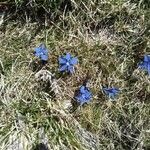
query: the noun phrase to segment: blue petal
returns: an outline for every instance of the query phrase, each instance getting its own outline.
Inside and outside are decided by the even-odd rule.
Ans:
[[[39,48],[43,49],[47,49],[46,48],[44,44],[40,44]]]
[[[109,93],[109,98],[115,99],[113,98],[115,98],[115,94],[113,93]]]
[[[68,72],[73,73],[74,71],[74,67],[72,66],[68,66]]]
[[[150,76],[150,62],[147,67],[148,73]]]
[[[81,95],[79,93],[76,97],[75,95],[75,99],[78,101],[80,101],[80,99]]]
[[[78,59],[75,57],[71,59],[70,62],[71,65],[76,65],[78,63]]]
[[[48,50],[46,49],[44,44],[41,44],[40,46],[34,49],[35,51],[35,56],[39,57],[41,60],[48,60]]]
[[[80,89],[80,93],[75,97],[80,104],[81,105],[82,105],[87,102],[90,101],[90,100],[92,96],[91,97],[91,93],[92,92],[88,91],[87,87],[83,86],[81,86]]]
[[[85,88],[87,88],[85,86],[81,86],[80,88],[80,92],[83,94],[87,93],[86,92]]]
[[[38,47],[34,49],[35,51],[35,56],[39,57],[41,52],[41,51],[42,50]]]
[[[150,55],[145,55],[144,58],[144,62],[150,62]]]
[[[82,105],[87,102],[87,101],[84,95],[81,94],[80,96],[80,94],[74,98],[78,99],[77,100],[78,103],[79,101],[80,105]]]
[[[59,64],[66,64],[67,61],[65,61],[67,60],[61,57],[59,57]]]
[[[139,64],[139,66],[141,69],[145,69],[146,67],[145,63],[143,62]]]
[[[148,66],[148,62],[144,62],[142,63],[138,66],[142,69],[146,69],[147,71]]]
[[[119,90],[120,89],[114,88],[103,88],[104,93],[110,98],[113,98],[118,94]]]
[[[84,99],[82,95],[83,94],[80,94],[75,97],[78,102],[84,101]]]
[[[41,60],[47,61],[48,60],[48,56],[46,55],[41,55]]]
[[[86,93],[85,97],[86,95],[86,99],[88,102],[91,98],[91,93]]]
[[[82,102],[86,101],[86,98],[84,94],[83,93],[80,97],[80,101]]]
[[[120,90],[116,88],[112,88],[112,93],[117,94],[119,91]]]
[[[36,58],[37,57],[40,57],[40,53],[35,53]]]
[[[43,51],[43,54],[48,55],[48,50],[47,49],[43,49],[42,53]]]
[[[59,67],[61,68],[58,70],[63,71],[67,70],[67,65],[63,65]]]
[[[84,103],[88,103],[87,102],[84,98],[84,100],[80,102],[81,107]]]
[[[71,57],[71,54],[69,53],[67,53],[65,57],[66,60],[69,61],[70,61]]]
[[[91,97],[91,93],[89,92],[85,94],[81,94],[83,95],[86,102],[90,101]]]

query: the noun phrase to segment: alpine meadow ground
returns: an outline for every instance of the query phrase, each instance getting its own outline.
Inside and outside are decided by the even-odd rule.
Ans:
[[[38,149],[61,150],[150,150],[150,76],[145,69],[140,69],[139,65],[143,60],[144,56],[150,56],[150,0],[58,0],[43,0],[39,1],[31,0],[1,0],[0,3],[0,150],[34,150]],[[77,57],[78,61],[73,74],[63,73],[59,71],[59,57],[64,55],[69,52],[73,57]],[[77,105],[75,97],[77,89],[86,84],[91,93],[90,100],[82,105]],[[44,43],[49,54],[47,63],[42,63],[40,59],[34,55],[34,49]],[[120,90],[112,101],[103,87],[113,87]]]

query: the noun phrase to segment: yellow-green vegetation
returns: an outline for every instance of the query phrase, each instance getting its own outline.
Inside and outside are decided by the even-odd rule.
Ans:
[[[5,150],[29,150],[36,149],[42,143],[50,150],[146,150],[150,149],[150,77],[147,72],[138,68],[138,64],[140,63],[144,56],[150,54],[150,0],[60,0],[2,0],[0,3],[0,30],[0,130],[0,149]],[[74,74],[70,75],[63,75],[59,72],[58,57],[69,51],[73,56],[77,56],[79,61]],[[83,83],[88,76],[88,86],[92,92],[92,98],[89,103],[81,106],[76,106],[72,103],[75,92]],[[44,65],[40,65],[39,60],[33,55],[34,49],[42,43],[46,44],[49,54],[48,64]],[[101,89],[105,85],[112,87],[117,87],[120,91],[114,102],[111,102]],[[56,85],[56,90],[54,91],[47,80],[49,80],[50,73],[54,74]],[[44,81],[40,78],[44,75]]]

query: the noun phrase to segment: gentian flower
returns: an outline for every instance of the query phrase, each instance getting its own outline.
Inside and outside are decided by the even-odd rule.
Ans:
[[[75,99],[76,99],[79,104],[80,102],[80,105],[84,105],[82,104],[89,102],[92,97],[92,94],[89,89],[85,86],[81,86],[76,95],[75,94]]]
[[[117,94],[118,94],[120,90],[117,88],[109,88],[103,87],[103,90],[104,92],[109,98],[114,99]]]
[[[48,51],[45,46],[44,44],[41,44],[39,47],[35,48],[35,54],[34,52],[35,56],[36,56],[42,60],[43,61],[47,61],[48,59]]]
[[[144,59],[139,65],[140,68],[143,69],[147,70],[149,75],[150,75],[150,55],[146,55],[145,54]]]
[[[78,59],[76,57],[72,57],[70,53],[68,53],[64,56],[59,57],[59,62],[60,68],[58,69],[62,72],[67,71],[65,72],[72,73],[74,72],[74,64],[75,66],[78,62]]]

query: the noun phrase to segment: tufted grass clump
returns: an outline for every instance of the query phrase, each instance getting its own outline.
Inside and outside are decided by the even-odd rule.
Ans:
[[[141,149],[148,150],[150,146],[150,78],[146,70],[142,70],[138,68],[139,63],[143,60],[144,55],[150,54],[150,38],[149,36],[150,22],[149,0],[140,1],[128,0],[110,0],[104,1],[88,0],[48,1],[26,1],[22,0],[10,1],[3,0],[0,5],[2,11],[0,19],[0,104],[0,145],[1,149],[26,150],[35,149],[42,146],[52,150],[61,149],[69,150],[73,149],[80,150],[85,150],[89,149],[98,150],[120,150]],[[63,75],[59,70],[59,63],[58,58],[68,53],[78,57],[78,63],[73,74]],[[76,106],[73,102],[75,103],[74,94],[85,82],[93,95],[88,104]],[[34,48],[39,46],[43,42],[48,50],[48,60],[46,64],[37,63],[33,69],[34,62],[39,62],[39,58],[35,57],[34,52]],[[120,91],[112,102],[104,92],[102,87],[115,87]],[[53,84],[49,85],[50,79],[55,82],[55,88],[51,87]],[[42,78],[46,80],[38,80]]]

